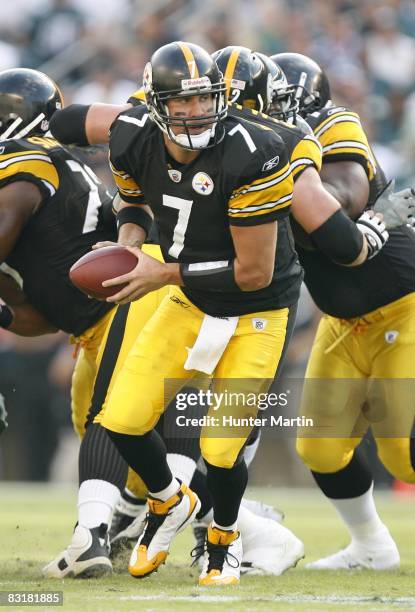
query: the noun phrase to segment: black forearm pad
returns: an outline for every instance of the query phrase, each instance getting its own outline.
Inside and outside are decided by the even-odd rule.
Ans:
[[[341,209],[336,212],[320,226],[310,234],[310,236],[315,246],[336,263],[345,265],[353,262],[359,255],[363,246],[363,237],[353,221]]]
[[[90,105],[73,104],[65,108],[54,113],[50,121],[49,127],[52,134],[56,140],[63,144],[71,144],[81,146],[90,146],[86,134],[86,116],[89,110]]]
[[[225,292],[240,290],[235,280],[234,269],[234,261],[219,261],[217,262],[185,263],[180,264],[180,270],[184,285],[190,289],[203,290],[209,290]]]
[[[13,312],[12,311],[8,306],[4,304],[0,304],[0,327],[6,329],[8,329],[12,323],[14,318]]]
[[[140,207],[134,206],[129,206],[123,208],[118,212],[116,217],[117,221],[117,225],[118,229],[124,224],[128,223],[132,223],[139,226],[143,228],[147,235],[149,234],[153,221],[151,215],[146,211]]]

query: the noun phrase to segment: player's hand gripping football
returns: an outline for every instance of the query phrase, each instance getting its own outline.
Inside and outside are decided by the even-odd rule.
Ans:
[[[371,210],[363,213],[356,221],[356,225],[366,240],[368,249],[367,260],[372,258],[378,254],[388,240],[389,235],[387,231],[381,214],[376,214]]]
[[[106,299],[109,302],[120,304],[125,304],[138,299],[150,292],[158,289],[168,284],[167,275],[167,265],[141,251],[138,247],[125,247],[138,258],[137,266],[129,273],[107,280],[102,283],[104,287],[109,287],[123,283],[128,284],[120,291]]]
[[[412,186],[395,193],[393,192],[394,186],[394,181],[391,181],[386,189],[377,200],[374,207],[375,212],[382,213],[385,225],[388,230],[405,224],[415,228],[415,190]]]

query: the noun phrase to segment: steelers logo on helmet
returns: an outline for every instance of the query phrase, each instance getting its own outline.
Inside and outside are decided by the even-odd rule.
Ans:
[[[195,191],[200,194],[206,196],[210,195],[214,189],[214,185],[213,181],[210,176],[206,173],[202,172],[198,172],[194,177],[192,182],[192,186]]]
[[[148,61],[144,69],[143,78],[143,88],[145,93],[147,93],[151,90],[152,86],[152,70],[151,63],[149,62]]]

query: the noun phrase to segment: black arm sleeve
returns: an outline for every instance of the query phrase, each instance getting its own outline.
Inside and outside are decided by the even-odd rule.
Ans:
[[[320,226],[309,235],[317,248],[336,263],[344,265],[352,263],[359,255],[362,249],[364,239],[362,234],[351,219],[344,213],[342,209],[339,209]]]
[[[86,118],[90,105],[73,104],[63,109],[55,112],[51,118],[49,127],[53,137],[61,143],[67,145],[90,146],[87,139],[85,126]]]

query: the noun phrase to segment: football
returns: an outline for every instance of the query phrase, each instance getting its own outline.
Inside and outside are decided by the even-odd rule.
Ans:
[[[96,250],[90,251],[73,264],[70,270],[69,275],[72,282],[76,287],[89,296],[100,299],[113,295],[124,287],[126,283],[110,287],[103,287],[102,282],[109,279],[128,273],[136,267],[138,261],[136,256],[131,253],[125,248],[121,246],[108,246]]]

